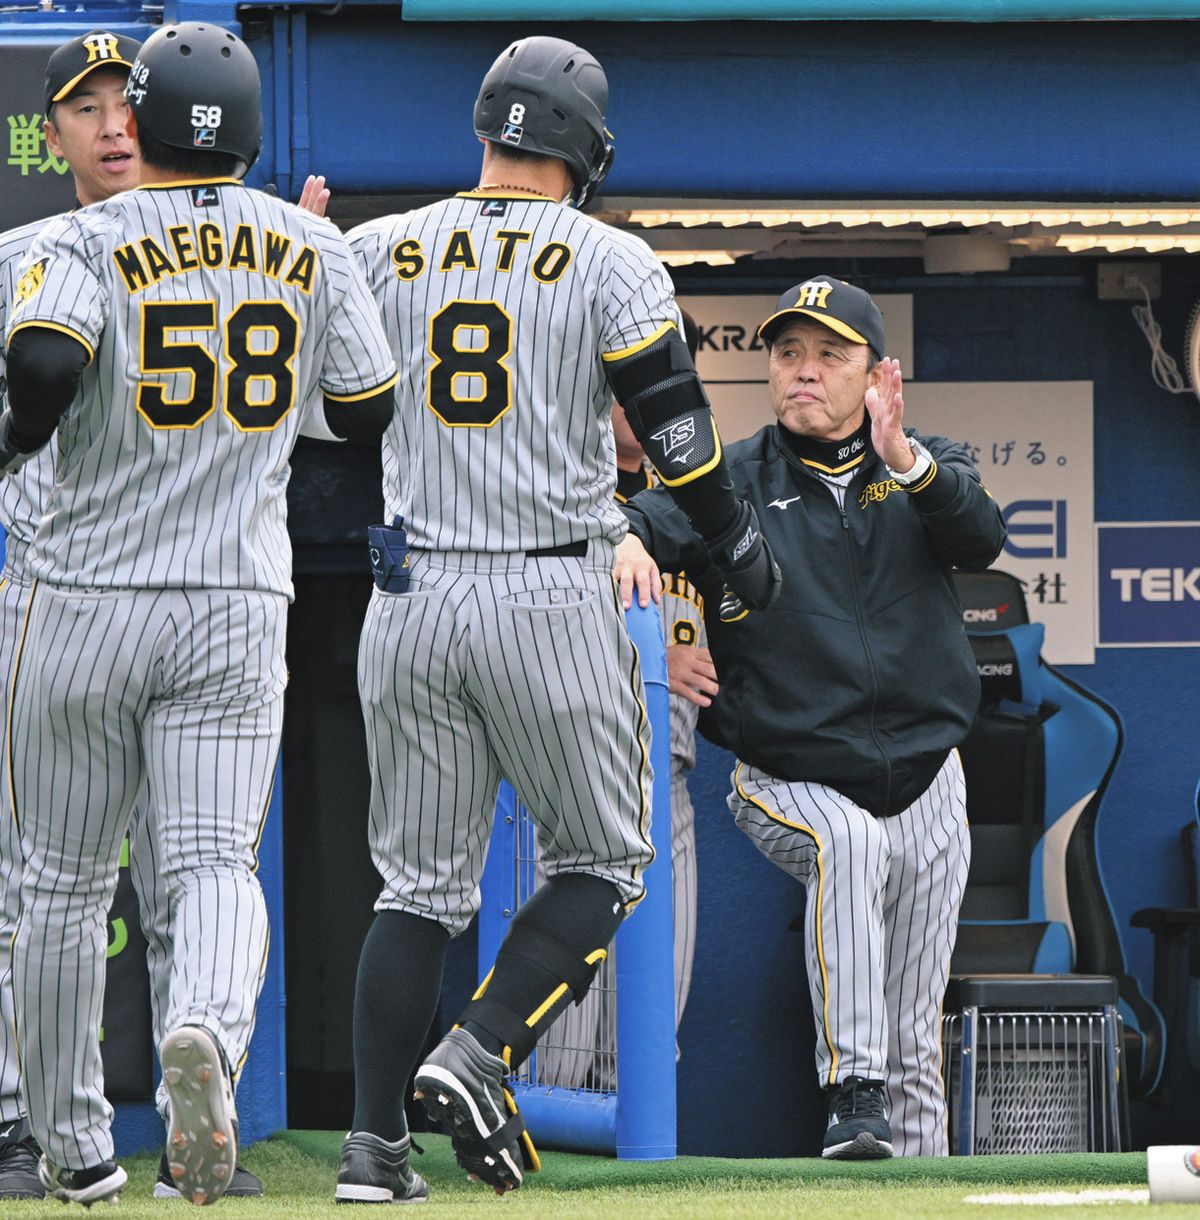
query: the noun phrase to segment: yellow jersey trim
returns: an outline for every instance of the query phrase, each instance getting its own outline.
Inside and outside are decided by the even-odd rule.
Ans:
[[[652,806],[652,796],[647,796],[646,779],[650,764],[650,749],[648,740],[650,729],[648,709],[641,693],[645,688],[641,678],[640,655],[636,646],[631,643],[633,663],[629,678],[638,708],[638,722],[635,729],[640,751],[640,764],[638,768],[638,784],[641,807],[639,812],[638,831],[639,837],[651,852],[646,868],[652,863],[657,855],[647,828]],[[645,896],[645,888],[643,883],[643,894],[638,898],[625,904],[625,913],[631,912]],[[613,586],[614,600],[623,616],[615,580]],[[631,882],[636,882],[639,870],[635,864],[631,873]]]
[[[333,401],[346,403],[365,400],[371,398],[396,385],[399,379],[399,372],[385,382],[370,390],[363,391],[348,395],[336,394],[322,388],[322,393]]]
[[[186,187],[227,184],[240,186],[243,182],[239,179],[230,177],[219,177],[215,178],[184,179],[167,182],[142,184],[134,189],[144,191],[174,189]]]
[[[652,335],[628,347],[612,352],[602,353],[603,362],[616,362],[628,357],[646,348],[655,342],[670,330],[677,329],[673,321],[668,321],[655,330]]]
[[[862,463],[865,458],[865,452],[859,454],[856,458],[838,467],[831,467],[810,459],[800,458],[801,464],[829,475],[840,475]]]
[[[930,486],[936,475],[938,469],[936,460],[931,459],[931,465],[925,476],[917,482],[911,485],[903,486],[903,489],[910,494],[917,493],[924,490]]]
[[[265,977],[270,949],[270,928],[268,923],[262,958],[260,964],[258,975],[258,990],[260,993]],[[235,1080],[239,1078],[249,1055],[250,1048],[248,1044],[246,1049],[238,1061],[232,1073]]]
[[[95,353],[94,349],[87,339],[70,327],[55,322],[35,319],[18,323],[13,329],[8,340],[11,345],[11,337],[21,330],[33,327],[38,327],[63,333],[75,339],[85,348],[88,356],[88,364],[94,359]]]
[[[816,948],[822,983],[823,1003],[823,1033],[832,1060],[826,1085],[833,1085],[836,1081],[836,1074],[839,1058],[832,1036],[829,1020],[829,1009],[830,1001],[827,968],[824,950],[821,911],[824,886],[823,849],[820,838],[811,827],[789,820],[771,809],[762,801],[749,795],[742,786],[740,779],[745,764],[739,762],[734,774],[735,788],[743,800],[759,809],[774,821],[809,836],[816,846],[817,881],[816,908]]]

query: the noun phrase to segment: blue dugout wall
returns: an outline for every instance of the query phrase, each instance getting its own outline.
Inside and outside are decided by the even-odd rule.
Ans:
[[[618,153],[605,193],[818,199],[832,198],[1071,199],[1191,198],[1195,194],[1200,137],[1193,120],[1197,96],[1195,43],[1170,22],[1015,25],[790,23],[541,25],[537,28],[580,41],[605,63],[611,86],[610,122]],[[260,173],[273,175],[284,195],[312,171],[325,173],[340,191],[436,193],[475,184],[479,157],[469,118],[480,78],[496,54],[528,25],[411,23],[397,20],[393,10],[348,9],[331,18],[301,12],[272,19],[271,30],[254,44],[269,77],[271,134]]]
[[[605,192],[615,195],[811,199],[1195,199],[1200,192],[1200,75],[1194,22],[1138,21],[985,24],[976,21],[544,23],[536,28],[588,45],[608,67],[618,156]],[[1127,304],[1096,302],[1092,259],[1016,262],[1008,275],[931,279],[911,264],[855,262],[756,266],[724,277],[685,271],[677,279],[691,291],[775,291],[817,268],[859,278],[875,291],[912,292],[917,362],[925,380],[1092,380],[1095,384],[1096,520],[1194,521],[1200,403],[1154,389],[1145,342],[1130,323]],[[307,172],[324,172],[343,196],[433,195],[475,183],[479,156],[469,117],[479,78],[497,52],[529,24],[405,20],[395,6],[351,5],[338,10],[243,8],[235,11],[262,67],[267,128],[262,159],[252,178],[294,198]],[[695,778],[702,883],[696,981],[680,1035],[680,1150],[768,1156],[806,1150],[820,1126],[800,944],[785,928],[801,906],[794,886],[760,859],[724,813],[729,758],[704,747]],[[1174,835],[1189,815],[1199,766],[1191,710],[1200,675],[1200,652],[1185,647],[1098,651],[1095,665],[1067,670],[1121,710],[1128,737],[1101,819],[1102,861],[1134,972],[1150,987],[1150,937],[1127,927],[1133,909],[1182,901],[1185,882]],[[0,14],[0,47],[61,39],[102,24],[143,37],[156,19],[119,4],[78,13]],[[281,969],[265,993],[248,1073],[262,1073],[265,1101],[247,1136],[282,1126],[281,1024],[270,1025],[282,1002]],[[1164,258],[1164,292],[1155,312],[1174,350],[1200,286],[1196,257]],[[714,1117],[712,1102],[749,1074],[762,1085],[770,1123]],[[168,4],[167,18],[231,20],[230,5]],[[281,820],[273,815],[264,844],[264,883],[278,851]],[[1109,16],[1174,13],[1168,1],[1127,12],[1114,0]],[[1027,16],[1016,2],[997,7],[995,16]],[[445,11],[414,3],[407,12],[440,18]],[[1040,5],[1057,17],[1072,16],[1065,6]]]

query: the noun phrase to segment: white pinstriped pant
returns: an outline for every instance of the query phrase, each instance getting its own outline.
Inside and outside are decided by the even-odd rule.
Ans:
[[[403,910],[438,921],[454,936],[465,930],[479,906],[479,882],[487,852],[500,778],[508,779],[537,824],[539,852],[548,873],[581,872],[612,882],[626,904],[638,901],[644,892],[642,873],[651,861],[649,732],[641,673],[612,581],[612,547],[592,541],[587,558],[525,558],[523,554],[412,552],[410,591],[399,595],[373,591],[360,642],[358,673],[373,778],[369,835],[372,857],[385,883],[375,908]]]
[[[142,792],[130,820],[130,875],[137,898],[140,922],[148,943],[147,953],[153,1037],[157,1046],[165,1035],[171,968],[170,906],[160,866],[157,833]],[[26,1107],[20,1093],[20,1070],[15,1040],[11,953],[11,941],[19,914],[21,875],[20,838],[11,806],[9,783],[0,782],[0,1126],[23,1116]],[[27,609],[30,584],[5,577],[0,582],[0,725],[7,726],[13,664]],[[165,1114],[166,1095],[160,1082],[157,1100],[159,1110]],[[0,740],[6,739],[6,727],[0,730]]]
[[[261,890],[254,875],[256,842],[271,791],[282,723],[286,602],[280,595],[210,590],[69,591],[36,584],[17,662],[8,754],[14,802],[25,858],[21,912],[13,948],[17,1027],[31,1127],[52,1163],[72,1169],[112,1158],[111,1107],[104,1097],[98,1038],[103,996],[107,912],[115,889],[117,856],[135,799],[144,788],[157,825],[161,868],[170,902],[173,949],[166,1028],[201,1023],[215,1035],[236,1071],[249,1043],[266,958],[268,926]]]
[[[839,793],[823,785],[781,781],[739,762],[728,801],[739,825],[771,861],[806,885],[805,935],[809,985],[817,1029],[816,1066],[823,1087],[857,1076],[885,1080],[895,1153],[910,1156],[945,1155],[948,1151],[945,1102],[941,1076],[940,1015],[970,856],[963,775],[957,751],[953,751],[931,785],[909,808],[891,817],[876,818]]]

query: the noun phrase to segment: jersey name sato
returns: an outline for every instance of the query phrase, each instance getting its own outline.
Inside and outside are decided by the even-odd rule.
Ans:
[[[166,229],[166,242],[160,237],[147,235],[118,247],[112,254],[120,277],[132,295],[165,278],[201,268],[235,270],[257,273],[292,286],[310,295],[320,256],[314,248],[267,228],[257,230],[249,224],[241,223],[228,233],[218,224],[207,222],[199,225],[181,224]]]
[[[414,238],[403,239],[392,248],[391,261],[397,277],[405,282],[416,280],[432,265],[438,272],[481,271],[481,257],[486,259],[496,272],[508,273],[513,270],[519,252],[528,252],[532,237],[532,232],[516,229],[501,229],[491,234],[481,250],[477,252],[471,230],[456,229],[450,232],[440,250],[427,254],[422,242]],[[575,255],[571,247],[560,241],[550,241],[540,246],[526,262],[526,270],[538,283],[551,284],[561,279]]]

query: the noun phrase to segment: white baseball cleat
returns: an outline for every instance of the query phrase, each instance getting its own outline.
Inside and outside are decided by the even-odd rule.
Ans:
[[[170,1119],[166,1148],[169,1172],[182,1196],[199,1206],[214,1202],[225,1193],[235,1171],[237,1155],[237,1120],[231,1083],[221,1050],[212,1035],[200,1026],[182,1026],[166,1036],[159,1051],[163,1078],[170,1102]]]

